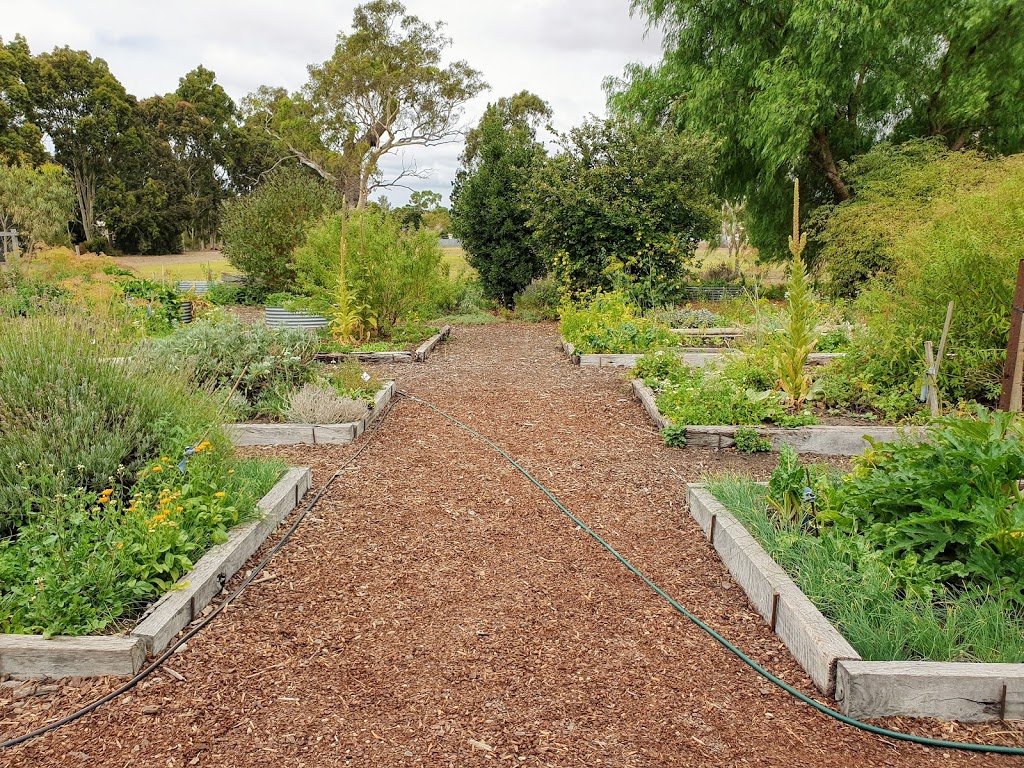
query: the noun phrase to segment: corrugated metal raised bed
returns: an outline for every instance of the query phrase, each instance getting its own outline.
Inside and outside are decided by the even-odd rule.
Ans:
[[[329,320],[322,316],[301,312],[293,312],[277,307],[269,307],[265,308],[265,321],[267,326],[273,328],[300,328],[310,330],[320,329],[328,325]]]

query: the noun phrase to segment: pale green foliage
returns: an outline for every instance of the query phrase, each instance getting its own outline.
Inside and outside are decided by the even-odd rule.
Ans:
[[[67,238],[67,224],[74,214],[74,192],[69,178],[60,166],[53,164],[45,164],[37,168],[21,165],[7,166],[0,163],[0,230],[8,231],[16,227],[21,235],[23,248],[30,251],[36,246],[43,243],[57,244]]]
[[[394,214],[371,208],[361,212],[350,212],[346,232],[347,241],[345,275],[348,289],[365,308],[361,312],[364,319],[373,315],[382,333],[387,333],[399,320],[413,319],[413,315],[429,311],[444,288],[446,277],[442,254],[436,233],[423,229],[412,231],[403,229]],[[328,297],[329,303],[336,303],[340,265],[339,245],[342,237],[342,214],[325,218],[310,230],[304,244],[295,251],[293,260],[300,290],[313,297]]]
[[[799,179],[794,184],[793,223],[793,234],[789,239],[789,247],[792,257],[788,287],[787,310],[783,332],[775,342],[775,372],[779,379],[779,385],[787,397],[790,407],[800,407],[808,397],[812,383],[811,376],[803,370],[816,343],[817,314],[811,289],[802,257],[807,241],[807,234],[800,232],[799,219]]]

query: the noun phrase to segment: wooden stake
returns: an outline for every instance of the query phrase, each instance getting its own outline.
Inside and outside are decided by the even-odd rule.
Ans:
[[[925,350],[926,372],[925,377],[927,393],[927,402],[932,416],[936,417],[940,415],[940,409],[937,384],[936,367],[933,342],[925,341]]]
[[[1002,389],[999,405],[1000,410],[1009,411],[1021,411],[1021,367],[1024,362],[1024,349],[1022,349],[1022,319],[1024,319],[1024,260],[1020,260],[1018,268],[1018,274],[1012,311],[1006,362],[1004,369]]]
[[[950,329],[954,306],[954,302],[951,301],[948,306],[947,312],[936,360],[936,379],[937,379],[939,367],[941,366],[944,356],[947,341]]]

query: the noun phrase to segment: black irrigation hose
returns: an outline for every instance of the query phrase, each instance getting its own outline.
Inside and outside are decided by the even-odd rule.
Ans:
[[[879,736],[908,742],[927,747],[951,749],[974,752],[1024,756],[1024,748],[941,740],[918,736],[875,726],[845,715],[809,697],[766,670],[720,634],[675,600],[619,553],[593,530],[571,512],[541,483],[505,451],[487,438],[430,403],[399,390],[398,395],[432,410],[473,437],[483,442],[502,456],[517,470],[536,486],[559,510],[631,572],[680,613],[756,672],[795,698],[816,710],[840,722]]]
[[[244,579],[235,591],[218,604],[215,609],[170,646],[148,666],[118,688],[69,715],[18,737],[0,743],[0,749],[11,748],[39,737],[73,722],[96,710],[100,707],[128,692],[153,673],[185,643],[201,631],[245,590],[259,573],[263,571],[277,553],[281,550],[298,528],[308,514],[319,502],[326,492],[348,466],[352,464],[373,442],[379,427],[390,410],[398,403],[394,400],[384,408],[375,421],[364,444],[340,466],[298,514],[292,524],[259,564]]]

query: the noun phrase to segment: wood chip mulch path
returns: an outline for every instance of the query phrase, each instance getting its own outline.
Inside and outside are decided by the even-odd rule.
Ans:
[[[159,671],[127,695],[67,727],[0,755],[0,765],[23,766],[493,766],[883,766],[1020,765],[1011,759],[928,749],[869,736],[815,713],[765,682],[671,609],[575,527],[499,456],[423,407],[404,399],[389,413],[371,446],[332,488],[257,584]],[[426,365],[386,368],[403,389],[433,402],[503,446],[577,514],[666,590],[783,679],[814,695],[812,684],[746,602],[684,508],[684,483],[713,470],[736,470],[766,477],[772,458],[663,447],[618,370],[574,368],[559,352],[553,326],[501,325],[459,329]],[[118,681],[102,679],[0,689],[0,733],[5,739],[55,719],[115,687]],[[1016,724],[967,725],[892,719],[881,724],[935,737],[1023,745],[1024,733]],[[315,467],[314,484],[322,483],[358,446],[276,449],[275,454]]]

